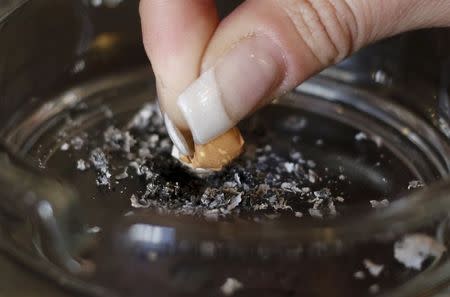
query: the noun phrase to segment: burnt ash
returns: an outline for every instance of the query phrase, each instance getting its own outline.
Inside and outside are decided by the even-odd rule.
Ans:
[[[247,145],[245,153],[228,167],[219,172],[214,172],[201,177],[190,170],[178,160],[171,156],[172,143],[168,137],[161,117],[155,105],[145,105],[123,129],[112,125],[105,128],[102,139],[91,141],[90,145],[94,145],[90,155],[91,168],[97,172],[96,182],[99,187],[110,189],[112,182],[121,183],[131,178],[137,178],[142,187],[142,192],[131,193],[130,202],[133,207],[158,209],[159,211],[202,216],[213,219],[235,215],[272,218],[276,218],[278,214],[286,214],[298,218],[310,215],[316,218],[332,217],[338,215],[336,204],[343,203],[342,193],[336,196],[328,186],[329,181],[321,177],[320,170],[314,160],[304,159],[301,152],[293,151],[283,155],[272,149],[267,136],[269,132],[262,128],[258,130],[258,137],[251,143]],[[304,128],[307,122],[302,118],[300,127]],[[243,130],[244,135],[250,131]],[[117,171],[114,177],[110,174]]]

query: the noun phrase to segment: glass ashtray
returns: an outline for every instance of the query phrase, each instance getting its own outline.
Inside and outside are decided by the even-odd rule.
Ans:
[[[49,287],[61,287],[67,294],[103,297],[177,296],[316,297],[380,296],[393,297],[447,296],[450,285],[449,234],[450,185],[448,181],[450,162],[448,111],[448,70],[438,54],[439,50],[448,53],[447,38],[438,38],[435,31],[399,38],[363,51],[351,59],[316,76],[239,124],[246,142],[244,154],[223,171],[204,176],[195,175],[170,155],[172,147],[156,106],[155,82],[141,43],[137,1],[33,0],[10,0],[0,5],[0,252],[32,271],[32,275]],[[241,1],[220,1],[223,16]],[[429,46],[427,54],[418,44]]]
[[[55,177],[32,199],[29,191],[24,191],[23,203],[35,214],[19,224],[10,224],[9,234],[12,254],[18,254],[22,248],[27,263],[34,263],[35,268],[69,287],[100,296],[183,296],[372,296],[421,296],[447,285],[450,273],[447,256],[448,230],[449,185],[443,183],[449,172],[449,148],[445,138],[426,123],[405,109],[381,97],[337,83],[329,78],[316,77],[243,122],[240,127],[246,141],[246,151],[237,161],[222,172],[203,177],[191,173],[170,155],[172,147],[155,103],[155,87],[148,70],[137,69],[86,82],[60,93],[22,118],[6,135],[7,142],[17,150],[10,154],[24,156],[42,174]],[[29,177],[35,183],[40,183],[39,177]]]

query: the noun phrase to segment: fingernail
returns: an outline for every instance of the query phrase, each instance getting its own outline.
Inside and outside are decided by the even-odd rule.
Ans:
[[[191,130],[195,143],[204,144],[222,134],[231,128],[257,106],[260,101],[271,93],[278,84],[283,73],[284,62],[278,47],[269,39],[262,37],[253,37],[242,41],[232,49],[214,66],[205,72],[180,95],[177,102]]]
[[[167,115],[168,114],[164,114],[164,121],[168,134],[171,139],[173,143],[181,154],[188,156],[190,156],[192,152],[191,153],[190,147],[186,139],[181,132],[174,124]]]

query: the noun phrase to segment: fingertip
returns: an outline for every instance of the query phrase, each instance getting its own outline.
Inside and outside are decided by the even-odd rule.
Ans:
[[[139,10],[140,10],[144,47],[151,61],[152,67],[155,74],[158,95],[161,107],[179,129],[183,131],[189,129],[176,103],[176,99],[183,90],[198,77],[201,59],[207,44],[217,25],[218,19],[214,0],[187,1],[183,0],[141,0]]]
[[[177,127],[171,120],[167,114],[164,114],[163,117],[164,121],[168,134],[171,139],[173,143],[181,154],[186,156],[190,156],[193,152],[193,146]]]

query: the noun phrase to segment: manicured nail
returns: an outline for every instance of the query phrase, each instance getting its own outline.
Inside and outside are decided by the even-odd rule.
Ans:
[[[278,47],[269,39],[261,37],[253,37],[240,42],[223,57],[216,65],[205,72],[180,95],[177,102],[190,128],[195,142],[200,144],[204,144],[222,134],[234,126],[244,117],[256,107],[260,101],[269,95],[279,83],[283,73],[284,62]]]
[[[174,124],[167,115],[168,114],[164,114],[164,122],[169,136],[174,144],[177,148],[180,153],[187,156],[190,156],[192,152],[191,153],[190,147],[187,141],[181,132]]]

